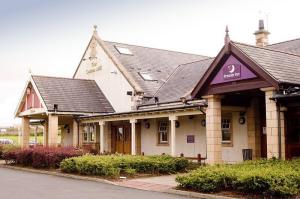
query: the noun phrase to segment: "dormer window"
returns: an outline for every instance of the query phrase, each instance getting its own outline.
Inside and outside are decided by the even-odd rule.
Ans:
[[[133,55],[133,54],[128,48],[119,46],[115,46],[115,47],[120,54],[129,55]]]
[[[153,78],[149,73],[145,72],[139,72],[139,75],[144,79],[142,80],[149,81],[158,81],[154,79]]]

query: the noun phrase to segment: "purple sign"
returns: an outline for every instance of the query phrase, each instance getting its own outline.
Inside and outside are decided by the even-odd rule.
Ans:
[[[187,135],[187,143],[195,143],[195,136],[193,135]]]
[[[223,78],[224,80],[239,79],[241,76],[241,65],[239,64],[232,64],[228,65],[224,67],[223,68]]]
[[[243,64],[233,56],[231,55],[226,61],[222,67],[214,78],[211,84],[217,84],[229,82],[234,81],[243,80],[258,77]]]

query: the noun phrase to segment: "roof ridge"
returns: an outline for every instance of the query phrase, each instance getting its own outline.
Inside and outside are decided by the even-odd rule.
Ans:
[[[211,57],[201,60],[194,61],[181,64],[178,65],[180,66],[186,66],[186,65],[198,62],[206,61],[211,59],[215,59],[215,57]]]
[[[121,42],[117,42],[113,41],[103,40],[105,42],[115,43],[120,44],[132,46],[141,47],[150,49],[161,50],[171,52],[179,53],[183,54],[194,55],[199,56],[206,57],[208,58],[209,56],[197,54],[185,52],[178,51],[167,49],[163,49],[154,47],[142,46],[143,45],[130,44]]]
[[[297,40],[300,40],[300,38],[294,38],[296,39],[292,39],[280,42],[274,43],[266,46],[271,46],[285,43],[290,42]]]
[[[96,80],[85,79],[79,78],[75,78],[61,77],[54,76],[40,75],[30,75],[33,77],[38,77],[53,78],[62,79],[75,80],[79,80],[90,81],[94,81]]]
[[[261,49],[265,50],[270,51],[281,53],[289,55],[294,56],[300,57],[300,55],[291,53],[290,52],[277,50],[267,48],[263,47],[256,46],[240,42],[231,41],[232,43],[237,44],[248,46],[255,48]]]

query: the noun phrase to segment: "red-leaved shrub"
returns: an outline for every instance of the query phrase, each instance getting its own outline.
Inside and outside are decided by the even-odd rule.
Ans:
[[[58,168],[60,164],[60,163],[63,159],[83,155],[82,151],[69,147],[68,148],[54,147],[37,147],[35,148],[21,149],[10,151],[7,152],[3,154],[3,157],[6,162],[6,163],[15,164],[23,166],[31,166],[35,168]]]

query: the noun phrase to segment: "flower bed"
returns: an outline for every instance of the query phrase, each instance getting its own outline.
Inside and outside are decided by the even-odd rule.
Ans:
[[[22,166],[31,166],[35,168],[58,168],[60,164],[60,163],[63,159],[82,155],[82,152],[73,148],[48,147],[35,147],[37,148],[19,149],[20,148],[4,151],[3,154],[3,158],[6,162],[8,164],[14,164]]]
[[[176,180],[181,188],[195,191],[204,192],[234,191],[239,191],[252,194],[259,194],[271,196],[286,197],[296,195],[300,193],[300,160],[287,161],[271,160],[262,160],[258,161],[251,161],[234,165],[220,165],[200,167],[200,168],[191,172],[187,175],[177,177]]]
[[[60,167],[63,172],[70,173],[76,173],[86,175],[104,176],[111,177],[116,177],[122,174],[131,176],[137,173],[162,174],[169,174],[178,172],[183,171],[188,167],[189,161],[183,158],[176,158],[169,156],[141,156],[119,155],[106,155],[102,156],[88,155],[78,157],[70,158],[66,159],[61,162]]]

